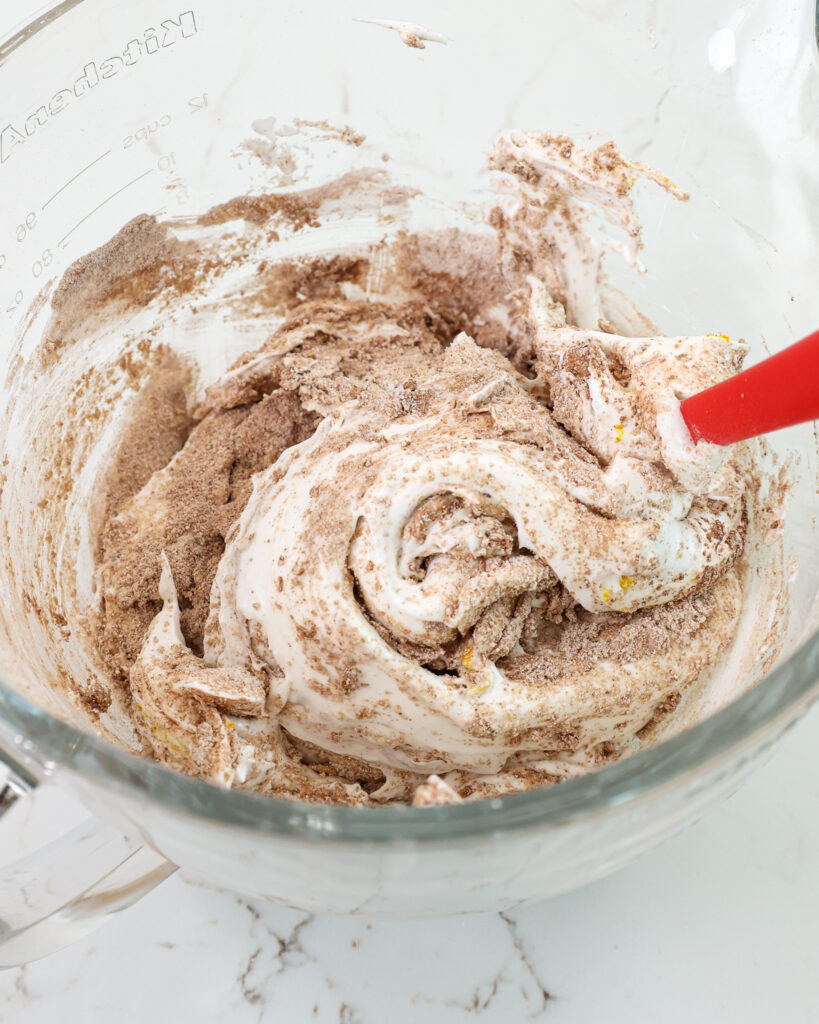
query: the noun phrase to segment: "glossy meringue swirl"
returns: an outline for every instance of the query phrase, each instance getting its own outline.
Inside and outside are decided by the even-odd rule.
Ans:
[[[528,692],[496,663],[515,648],[526,626],[576,603],[590,612],[629,612],[681,599],[733,564],[741,540],[742,486],[735,468],[725,464],[709,480],[706,493],[691,493],[655,462],[666,442],[657,428],[655,409],[669,406],[674,385],[683,386],[684,369],[652,396],[652,408],[635,409],[632,390],[618,385],[606,368],[606,350],[598,336],[561,329],[538,336],[536,369],[549,381],[558,409],[561,393],[583,381],[588,394],[575,408],[577,442],[560,429],[547,407],[531,393],[538,388],[463,335],[447,351],[443,369],[424,394],[424,411],[389,420],[353,404],[326,417],[312,438],[291,449],[255,480],[253,493],[216,572],[205,659],[227,670],[274,663],[282,672],[270,681],[281,724],[314,743],[396,768],[439,773],[454,769],[495,773],[519,747],[519,733],[554,722],[553,694]],[[652,341],[607,337],[604,344],[640,377],[640,359],[664,372],[675,357],[660,357],[661,349],[724,358],[724,344],[696,338]],[[573,359],[597,360],[596,371],[578,373]],[[609,416],[611,438],[601,436]]]
[[[639,234],[627,190],[646,169],[623,160],[610,146],[586,155],[564,139],[513,134],[499,141],[492,166],[511,174],[518,190],[497,209],[502,258],[526,249],[531,255],[510,302],[511,359],[460,333],[419,377],[385,386],[390,401],[374,402],[354,392],[334,403],[303,396],[304,406],[322,417],[314,433],[253,476],[252,495],[229,533],[214,580],[201,660],[185,648],[170,568],[163,570],[162,608],[130,675],[141,727],[157,757],[215,779],[280,792],[293,790],[320,799],[353,801],[406,799],[433,774],[437,802],[504,792],[563,777],[622,751],[666,712],[730,641],[743,599],[736,563],[745,538],[747,466],[730,452],[690,441],[679,413],[679,399],[738,371],[745,347],[717,334],[693,337],[626,336],[645,324],[605,282],[600,262],[604,245],[585,231],[589,204],[601,208],[626,231],[625,256],[635,258]],[[239,364],[210,392],[210,408],[296,353],[302,375],[316,373],[322,354],[298,355],[305,336],[303,325]],[[370,791],[299,762],[283,736],[320,750],[376,766],[384,780]],[[365,349],[374,334],[404,331],[379,306],[379,328],[341,316],[322,325],[329,341]],[[275,387],[298,387],[279,373]]]

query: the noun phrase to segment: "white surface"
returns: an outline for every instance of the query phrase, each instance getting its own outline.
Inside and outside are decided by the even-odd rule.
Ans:
[[[819,870],[819,707],[788,735],[769,764],[758,771],[740,793],[678,838],[625,871],[578,892],[512,913],[405,923],[310,917],[298,912],[243,900],[177,875],[89,939],[46,960],[0,976],[0,1023],[47,1024],[54,1020],[92,1024],[188,1021],[206,1024],[286,1021],[290,1024],[455,1024],[477,1017],[488,1024],[516,1024],[527,1020],[574,1024],[679,1024],[720,1022],[811,1024],[819,1019]],[[19,848],[70,816],[63,797],[44,792],[38,808],[14,810]],[[9,819],[0,832],[7,852]]]
[[[478,1018],[486,1022],[544,1021],[617,1024],[743,1022],[800,1024],[819,1021],[819,710],[814,710],[740,793],[685,834],[622,873],[579,892],[510,914],[414,923],[376,923],[313,917],[271,906],[253,904],[177,876],[91,938],[43,962],[0,975],[0,1024],[45,1024],[52,1021],[141,1024],[146,1021],[249,1022],[281,1021],[344,1024],[446,1024]],[[0,830],[0,860],[4,861],[68,823],[77,812],[59,795],[43,791],[34,802],[15,810]],[[41,0],[3,0],[0,26],[16,23],[41,4]]]

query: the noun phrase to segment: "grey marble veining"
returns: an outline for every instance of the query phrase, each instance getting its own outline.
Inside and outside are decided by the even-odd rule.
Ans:
[[[621,873],[578,892],[503,914],[408,922],[378,922],[311,915],[217,891],[189,877],[176,876],[89,939],[46,960],[0,975],[0,1024],[44,1024],[56,1019],[96,1024],[188,1020],[209,1024],[284,1021],[300,1024],[453,1024],[477,1018],[488,1024],[530,1021],[689,1024],[741,1020],[746,1024],[767,1024],[772,1018],[798,1024],[819,1019],[819,988],[815,980],[815,951],[819,946],[819,732],[818,708],[786,737],[771,762],[758,771],[738,794],[684,834]],[[14,852],[20,852],[81,813],[45,792],[39,805],[18,812]]]

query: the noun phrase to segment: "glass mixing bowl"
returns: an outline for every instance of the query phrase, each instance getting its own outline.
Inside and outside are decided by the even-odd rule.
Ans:
[[[819,222],[819,83],[812,0],[731,2],[659,0],[528,0],[513,6],[457,0],[444,5],[406,0],[401,14],[446,39],[408,48],[392,28],[360,21],[385,13],[371,0],[290,3],[283,0],[64,0],[0,44],[0,414],[36,340],[37,306],[65,268],[143,211],[179,217],[264,184],[237,150],[259,117],[349,124],[392,157],[391,167],[424,176],[443,194],[456,194],[480,175],[491,139],[501,128],[534,128],[616,141],[625,154],[663,170],[693,195],[686,207],[659,195],[640,197],[648,275],[626,286],[639,305],[670,334],[718,330],[749,339],[753,359],[790,343],[819,324],[815,268]],[[0,963],[11,964],[45,954],[130,903],[180,865],[215,884],[311,910],[350,914],[417,916],[504,908],[581,885],[629,862],[696,818],[707,805],[733,791],[819,692],[819,563],[816,435],[810,425],[774,436],[776,450],[800,457],[785,532],[786,553],[799,564],[789,583],[793,613],[782,627],[782,654],[763,682],[711,718],[646,753],[552,788],[455,807],[362,809],[308,805],[215,788],[111,747],[53,702],[46,673],[29,672],[40,654],[35,637],[8,630],[0,648],[0,756],[11,769],[0,810],[47,778],[79,797],[97,818],[0,877]],[[26,461],[11,434],[0,438],[1,454],[22,472]],[[328,180],[339,168],[316,160],[298,186]]]

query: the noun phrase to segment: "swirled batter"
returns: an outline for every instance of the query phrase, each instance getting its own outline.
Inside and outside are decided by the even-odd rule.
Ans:
[[[99,534],[97,651],[122,688],[146,752],[175,767],[226,784],[325,801],[446,803],[520,790],[565,778],[649,743],[733,638],[743,604],[742,556],[754,519],[754,445],[724,451],[689,439],[678,412],[679,400],[738,371],[746,347],[721,335],[661,338],[607,281],[600,265],[606,239],[592,234],[588,217],[603,214],[624,232],[623,254],[633,259],[640,240],[629,189],[642,176],[673,192],[675,187],[606,145],[587,154],[562,137],[513,133],[500,138],[490,160],[505,190],[488,217],[494,235],[451,232],[395,238],[377,252],[321,260],[266,280],[289,295],[266,341],[211,384],[196,410],[196,424],[177,454],[107,518]],[[267,222],[250,200],[212,211],[202,223]]]

